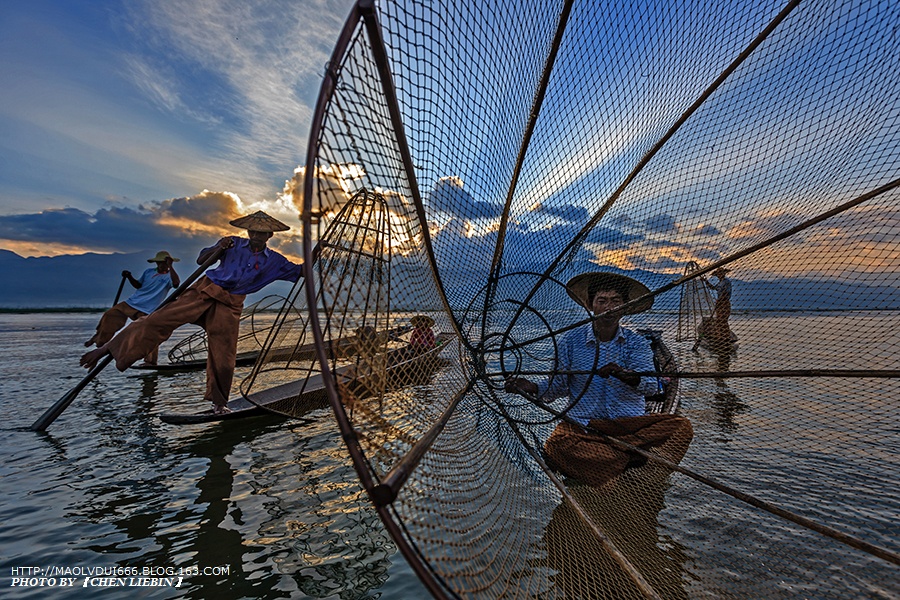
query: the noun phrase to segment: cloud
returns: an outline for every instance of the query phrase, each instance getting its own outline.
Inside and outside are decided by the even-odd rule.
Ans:
[[[699,224],[693,231],[694,234],[700,236],[713,236],[718,235],[721,233],[718,228],[710,224]]]
[[[185,232],[193,232],[214,233],[222,230],[222,225],[248,212],[238,196],[229,192],[212,192],[205,190],[196,196],[166,200],[157,204],[146,205],[147,211],[157,223],[179,229]],[[145,209],[144,204],[140,208]]]
[[[351,164],[333,164],[325,166],[317,167],[316,176],[314,182],[314,194],[315,198],[312,204],[313,214],[325,220],[332,218],[349,199],[355,190],[352,182],[365,176],[365,172],[360,166]],[[298,166],[294,171],[292,178],[285,181],[282,191],[281,197],[284,202],[289,203],[295,208],[298,214],[302,216],[304,208],[303,190],[306,170],[306,166]]]
[[[643,224],[647,231],[655,233],[677,233],[678,229],[678,225],[675,218],[673,216],[666,214],[661,214],[645,219]]]
[[[187,115],[204,122],[227,121],[231,126],[218,133],[217,148],[225,159],[240,165],[243,175],[262,187],[271,180],[273,168],[300,163],[305,153],[307,132],[323,71],[338,32],[351,7],[348,1],[315,2],[226,0],[174,0],[169,2],[144,2],[131,7],[128,17],[128,27],[145,42],[139,54],[133,54],[128,62],[131,78],[160,109],[182,118]],[[316,15],[312,24],[309,15]]]
[[[498,204],[478,201],[465,189],[462,180],[457,177],[448,176],[440,178],[435,184],[428,197],[427,204],[432,210],[449,216],[463,219],[467,221],[484,220],[497,220],[501,217],[502,206]]]
[[[550,205],[543,203],[539,203],[532,208],[530,212],[539,215],[548,215],[570,223],[586,223],[590,216],[586,208],[582,206],[574,205]]]
[[[164,249],[193,258],[201,248],[209,246],[220,237],[228,235],[242,235],[242,231],[228,224],[230,220],[257,210],[263,210],[282,220],[287,212],[297,221],[293,207],[278,202],[245,204],[235,193],[204,191],[194,196],[170,199],[161,202],[141,204],[137,209],[125,207],[106,207],[91,213],[76,208],[48,209],[38,213],[0,216],[0,247],[33,255],[79,254],[88,252],[107,253],[126,253]],[[286,256],[295,260],[300,256],[301,231],[298,225],[288,232],[280,233],[270,241],[271,248],[284,248]],[[274,206],[285,211],[270,210]],[[33,253],[28,249],[40,249]]]
[[[50,9],[41,3],[25,3],[5,9],[0,25],[1,52],[0,79],[17,82],[0,90],[0,169],[0,205],[24,214],[39,208],[74,206],[92,214],[108,197],[123,199],[132,204],[191,194],[203,189],[228,189],[250,200],[270,199],[277,186],[305,156],[310,118],[326,64],[341,26],[353,3],[349,0],[295,2],[286,0],[173,0],[169,2],[139,0],[122,4],[115,12],[98,5],[61,4]]]

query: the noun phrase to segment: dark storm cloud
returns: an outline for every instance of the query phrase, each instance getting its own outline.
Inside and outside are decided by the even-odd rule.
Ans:
[[[161,215],[188,222],[207,224],[223,224],[240,216],[233,195],[226,193],[205,191],[195,196],[171,199],[149,206],[149,212]]]
[[[634,243],[639,242],[645,239],[643,235],[635,233],[629,233],[617,228],[603,227],[596,227],[588,233],[585,243],[598,244],[608,248],[622,247]]]
[[[645,228],[650,232],[659,233],[677,232],[678,228],[677,221],[673,216],[665,214],[660,214],[646,219],[643,223]]]
[[[98,251],[127,251],[146,247],[159,238],[171,236],[171,231],[154,223],[151,213],[125,208],[101,209],[92,214],[72,208],[46,210],[35,214],[0,216],[0,239],[20,241],[56,243]]]
[[[586,223],[590,216],[586,208],[582,206],[565,205],[563,206],[552,206],[543,204],[534,209],[534,213],[553,216],[571,223]]]

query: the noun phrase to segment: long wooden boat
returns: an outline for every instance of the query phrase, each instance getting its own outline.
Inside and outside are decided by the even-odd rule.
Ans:
[[[208,361],[204,358],[197,360],[191,360],[176,362],[159,363],[154,365],[142,363],[132,365],[131,369],[146,371],[175,372],[190,371],[205,369]],[[254,364],[258,357],[260,351],[256,350],[236,354],[235,367],[248,366]]]
[[[267,356],[268,360],[293,361],[306,361],[315,359],[315,343],[309,343],[294,347],[285,347],[274,350],[269,350]],[[175,361],[153,365],[143,364],[132,365],[131,369],[166,372],[178,372],[200,370],[205,369],[207,363],[206,358],[193,360]],[[356,343],[356,336],[348,336],[331,342],[329,356],[343,355],[352,350]],[[235,367],[254,365],[259,355],[260,349],[237,353]],[[401,335],[409,330],[410,326],[400,326],[387,331],[391,335]]]
[[[266,414],[273,414],[264,407],[288,400],[308,405],[308,410],[325,407],[328,403],[321,373],[316,373],[307,377],[244,396],[233,398],[227,405],[231,412],[223,414],[215,414],[212,409],[191,413],[163,413],[159,417],[163,422],[180,425],[205,423],[237,419]],[[429,375],[443,364],[439,354],[444,349],[441,344],[425,352],[413,353],[409,348],[399,348],[387,352],[387,386],[396,387],[413,382],[414,376]],[[358,374],[358,365],[350,364],[337,368],[334,372],[338,380],[343,380],[357,394],[366,389],[366,383],[372,374]]]

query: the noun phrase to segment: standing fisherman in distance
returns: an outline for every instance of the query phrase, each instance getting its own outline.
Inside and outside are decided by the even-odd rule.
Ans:
[[[713,321],[712,330],[713,343],[726,348],[731,342],[731,331],[728,323],[731,311],[732,282],[726,276],[730,270],[720,266],[710,274],[718,278],[716,285],[706,280],[706,285],[716,293],[716,300],[713,311]]]
[[[232,221],[230,225],[247,230],[247,239],[234,236],[223,237],[213,246],[202,249],[196,263],[201,264],[220,251],[219,266],[210,270],[178,298],[142,319],[131,324],[102,346],[82,356],[80,364],[89,370],[108,352],[116,361],[116,368],[122,372],[152,349],[167,339],[177,327],[190,323],[200,325],[206,331],[208,347],[206,400],[212,403],[216,414],[228,414],[227,404],[234,372],[240,317],[246,295],[258,291],[275,280],[296,282],[301,274],[301,265],[293,263],[266,245],[274,232],[289,230],[289,226],[260,211]]]
[[[134,321],[154,311],[161,303],[170,289],[177,288],[180,284],[180,279],[173,266],[174,262],[181,260],[173,257],[166,251],[160,251],[146,262],[156,263],[156,266],[145,270],[137,280],[129,270],[122,271],[122,277],[127,279],[136,290],[127,300],[116,304],[104,312],[96,328],[96,333],[84,344],[87,348],[92,345],[101,346],[108,342],[130,319]],[[145,364],[155,365],[157,361],[158,346],[145,356]]]

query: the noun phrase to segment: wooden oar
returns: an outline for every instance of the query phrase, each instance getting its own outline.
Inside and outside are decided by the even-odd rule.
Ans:
[[[108,353],[97,363],[79,383],[62,397],[32,424],[31,431],[43,431],[69,406],[84,387],[101,371],[112,361],[112,356]],[[214,253],[190,276],[164,300],[156,310],[174,300],[210,267],[219,257],[224,250],[218,247]]]
[[[123,273],[115,298],[112,304],[114,306],[118,304],[125,282],[127,278]]]

